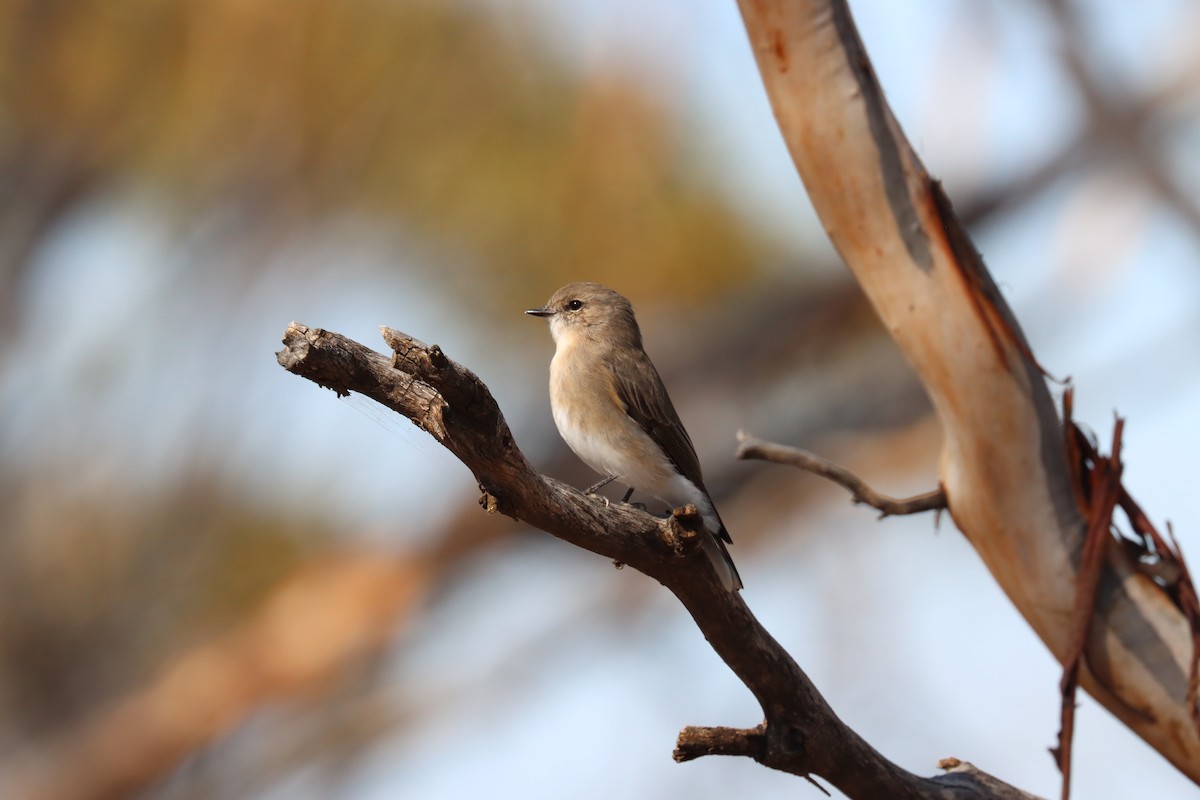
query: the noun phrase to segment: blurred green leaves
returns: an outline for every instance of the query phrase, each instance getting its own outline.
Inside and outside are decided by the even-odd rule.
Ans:
[[[749,275],[765,256],[762,240],[739,219],[695,157],[688,158],[686,137],[663,104],[616,76],[574,74],[518,23],[497,28],[486,8],[466,3],[297,0],[0,0],[0,168],[7,176],[0,214],[33,197],[48,198],[22,226],[36,238],[73,202],[116,184],[145,182],[162,190],[182,215],[217,204],[231,204],[249,217],[296,229],[330,214],[363,214],[449,254],[456,280],[486,279],[497,288],[496,303],[527,302],[529,283],[548,291],[568,279],[589,278],[656,295],[713,296]]]
[[[40,406],[36,425],[67,442],[62,455],[43,459],[46,442],[23,435],[0,458],[0,750],[74,730],[112,701],[144,688],[192,644],[241,625],[290,577],[346,545],[356,521],[317,518],[333,504],[317,493],[305,508],[273,506],[262,485],[242,486],[234,478],[239,442],[262,432],[287,435],[259,394],[235,415],[224,399],[275,367],[257,325],[266,314],[246,286],[278,288],[289,310],[335,282],[304,281],[313,268],[338,279],[340,250],[304,265],[287,260],[327,228],[394,232],[367,245],[397,249],[371,261],[427,271],[405,285],[451,294],[462,285],[503,313],[524,331],[519,312],[570,279],[602,280],[640,297],[693,301],[718,296],[770,256],[757,231],[734,212],[667,103],[621,77],[552,58],[533,20],[497,19],[486,4],[429,0],[0,0],[0,332],[10,344],[0,357],[32,362]],[[89,261],[67,247],[68,265],[37,257],[79,212],[123,205],[130,193],[156,213],[144,230],[166,242],[149,262],[166,277],[136,288],[138,303],[113,302],[140,278],[109,281],[112,291],[91,293],[97,335],[70,344],[81,357],[57,363],[40,360],[69,326],[70,304],[23,302],[136,253]],[[184,474],[164,469],[139,490],[137,452],[168,453]],[[187,419],[179,440],[145,416]],[[63,274],[37,288],[31,272],[43,267]],[[475,549],[446,558],[445,577]],[[467,317],[446,323],[478,330],[479,319]],[[76,237],[84,249],[112,244]],[[270,324],[275,336],[290,316]],[[116,236],[139,236],[134,224]]]

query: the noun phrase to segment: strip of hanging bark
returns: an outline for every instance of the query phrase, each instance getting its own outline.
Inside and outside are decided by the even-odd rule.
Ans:
[[[1123,510],[1136,538],[1120,540],[1138,569],[1163,589],[1188,621],[1191,632],[1191,653],[1186,701],[1193,728],[1200,732],[1200,605],[1190,571],[1168,524],[1169,543],[1160,533],[1140,506],[1122,484],[1117,504]],[[1068,387],[1063,397],[1064,426],[1067,432],[1066,446],[1079,508],[1090,507],[1092,493],[1089,469],[1102,458],[1089,436],[1073,421],[1073,389]]]
[[[943,427],[943,449],[938,478],[952,518],[1006,594],[1061,664],[1070,650],[1077,584],[1088,521],[1077,499],[1057,408],[1026,338],[939,184],[929,175],[892,114],[844,0],[738,0],[742,15],[778,126],[825,230],[887,329],[917,373]],[[1194,633],[1190,618],[1161,583],[1157,582],[1113,539],[1106,549],[1093,621],[1078,672],[1079,685],[1185,774],[1200,783],[1200,740],[1189,695]]]
[[[868,505],[880,511],[880,517],[906,515],[947,509],[945,494],[940,488],[920,495],[902,499],[894,498],[876,491],[863,480],[848,469],[809,451],[766,441],[740,431],[738,435],[739,445],[735,456],[740,459],[763,460],[795,467],[828,479],[851,492],[853,502]]]
[[[1137,568],[1163,588],[1189,622],[1192,639],[1186,702],[1193,728],[1200,731],[1200,617],[1200,601],[1188,566],[1168,525],[1170,543],[1160,533],[1144,511],[1121,484],[1117,504],[1125,513],[1136,539],[1121,539]],[[1073,390],[1069,387],[1063,397],[1064,424],[1067,432],[1066,445],[1078,502],[1081,508],[1088,508],[1094,493],[1088,471],[1103,458],[1088,436],[1073,420]]]
[[[1194,729],[1200,732],[1200,602],[1192,575],[1179,547],[1169,523],[1167,527],[1169,542],[1161,535],[1140,506],[1122,486],[1118,504],[1126,515],[1134,531],[1140,538],[1137,557],[1139,567],[1164,588],[1189,621],[1192,635],[1192,652],[1186,700]]]
[[[1105,560],[1106,546],[1111,540],[1112,516],[1122,490],[1120,452],[1124,420],[1117,419],[1114,429],[1111,455],[1107,458],[1098,456],[1093,459],[1087,476],[1088,526],[1076,583],[1076,600],[1071,623],[1072,630],[1060,685],[1061,702],[1059,744],[1051,750],[1057,761],[1062,777],[1061,800],[1070,800],[1072,750],[1078,676],[1094,615],[1097,591]],[[1068,433],[1077,431],[1067,417]]]
[[[1170,525],[1168,523],[1168,533],[1171,539],[1169,548],[1165,549],[1179,565],[1182,571],[1177,590],[1177,600],[1191,624],[1193,643],[1193,659],[1189,675],[1189,684],[1187,701],[1195,729],[1200,730],[1200,597],[1197,593],[1194,581],[1184,560]]]
[[[919,778],[888,760],[839,719],[805,673],[751,613],[741,593],[728,592],[687,529],[687,509],[661,520],[623,503],[605,503],[534,471],[516,444],[494,398],[480,379],[439,350],[395,330],[383,329],[384,337],[394,351],[390,359],[335,333],[292,323],[284,334],[285,348],[276,355],[281,367],[342,394],[353,391],[376,400],[418,424],[464,463],[484,490],[487,510],[497,510],[540,528],[561,539],[627,565],[658,580],[679,599],[715,651],[753,694],[761,709],[765,747],[747,755],[763,765],[803,777],[820,775],[852,798],[886,797],[901,800],[992,800],[1028,796],[994,778],[965,780],[960,774]]]

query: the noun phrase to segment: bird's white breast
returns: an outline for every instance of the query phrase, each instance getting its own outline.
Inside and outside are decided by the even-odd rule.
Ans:
[[[550,368],[550,390],[553,418],[561,436],[576,455],[601,476],[617,475],[620,483],[659,499],[672,508],[692,502],[704,516],[713,513],[711,501],[695,484],[678,473],[661,448],[625,411],[616,395],[613,377],[600,360],[587,358],[575,349],[582,344],[579,337],[564,332],[557,337],[557,349]]]

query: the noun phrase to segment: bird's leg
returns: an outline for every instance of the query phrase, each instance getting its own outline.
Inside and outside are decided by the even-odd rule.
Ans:
[[[628,504],[630,498],[635,491],[634,487],[630,487],[623,497],[621,501],[624,504]],[[646,511],[646,506],[642,503],[638,502],[631,505],[639,510]]]
[[[583,492],[586,495],[591,495],[601,488],[616,480],[620,476],[615,474],[608,476],[590,487]]]

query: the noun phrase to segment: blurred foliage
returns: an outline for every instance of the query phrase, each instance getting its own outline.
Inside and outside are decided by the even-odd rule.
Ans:
[[[46,734],[140,684],[179,649],[227,628],[256,606],[274,585],[312,557],[327,537],[328,526],[319,521],[289,518],[233,503],[207,479],[201,477],[152,498],[119,497],[117,491],[100,498],[75,496],[42,477],[9,485],[0,515],[0,641],[0,748],[31,735]]]
[[[17,271],[42,234],[72,203],[115,184],[146,182],[164,189],[181,214],[213,204],[230,203],[257,226],[262,218],[293,228],[332,213],[362,213],[451,250],[461,281],[482,277],[497,285],[506,304],[505,286],[537,284],[548,290],[569,279],[587,277],[635,289],[713,296],[746,276],[764,255],[759,237],[748,231],[694,161],[689,161],[669,112],[629,84],[600,75],[577,77],[549,57],[520,26],[506,25],[502,33],[481,6],[418,0],[345,0],[0,0],[0,212],[21,247],[9,242],[9,268]]]
[[[570,279],[595,278],[646,296],[691,300],[719,295],[771,256],[761,236],[734,212],[662,103],[618,76],[574,72],[536,41],[533,20],[507,19],[502,27],[480,4],[421,0],[0,0],[0,326],[22,333],[23,295],[39,257],[73,213],[130,192],[152,201],[177,224],[178,248],[162,269],[202,269],[212,293],[183,289],[199,281],[175,278],[149,288],[145,306],[165,315],[180,302],[227,314],[251,270],[280,269],[269,257],[329,220],[350,217],[398,234],[394,240],[421,253],[393,261],[438,272],[428,284],[453,292],[457,283],[482,283],[492,291],[475,292],[511,314]],[[29,469],[27,453],[0,449],[0,761],[73,732],[121,698],[141,693],[198,643],[243,625],[263,600],[287,591],[287,578],[331,552],[335,525],[311,518],[311,508],[285,514],[240,495],[220,473],[226,441],[158,444],[185,448],[195,463],[192,474],[159,478],[157,490],[134,490],[119,469],[82,489],[76,479],[98,456],[68,431],[112,428],[102,410],[138,347],[120,346],[43,387],[71,417],[40,422],[75,446],[55,469]],[[128,394],[148,399],[145,414],[206,413],[222,384],[191,386],[169,381]],[[150,310],[135,320],[113,320],[143,341],[176,341]],[[247,423],[206,417],[192,428],[197,439],[219,428]],[[210,341],[201,354],[221,370],[230,344]],[[36,358],[16,335],[0,357]],[[177,375],[164,345],[160,375]]]

